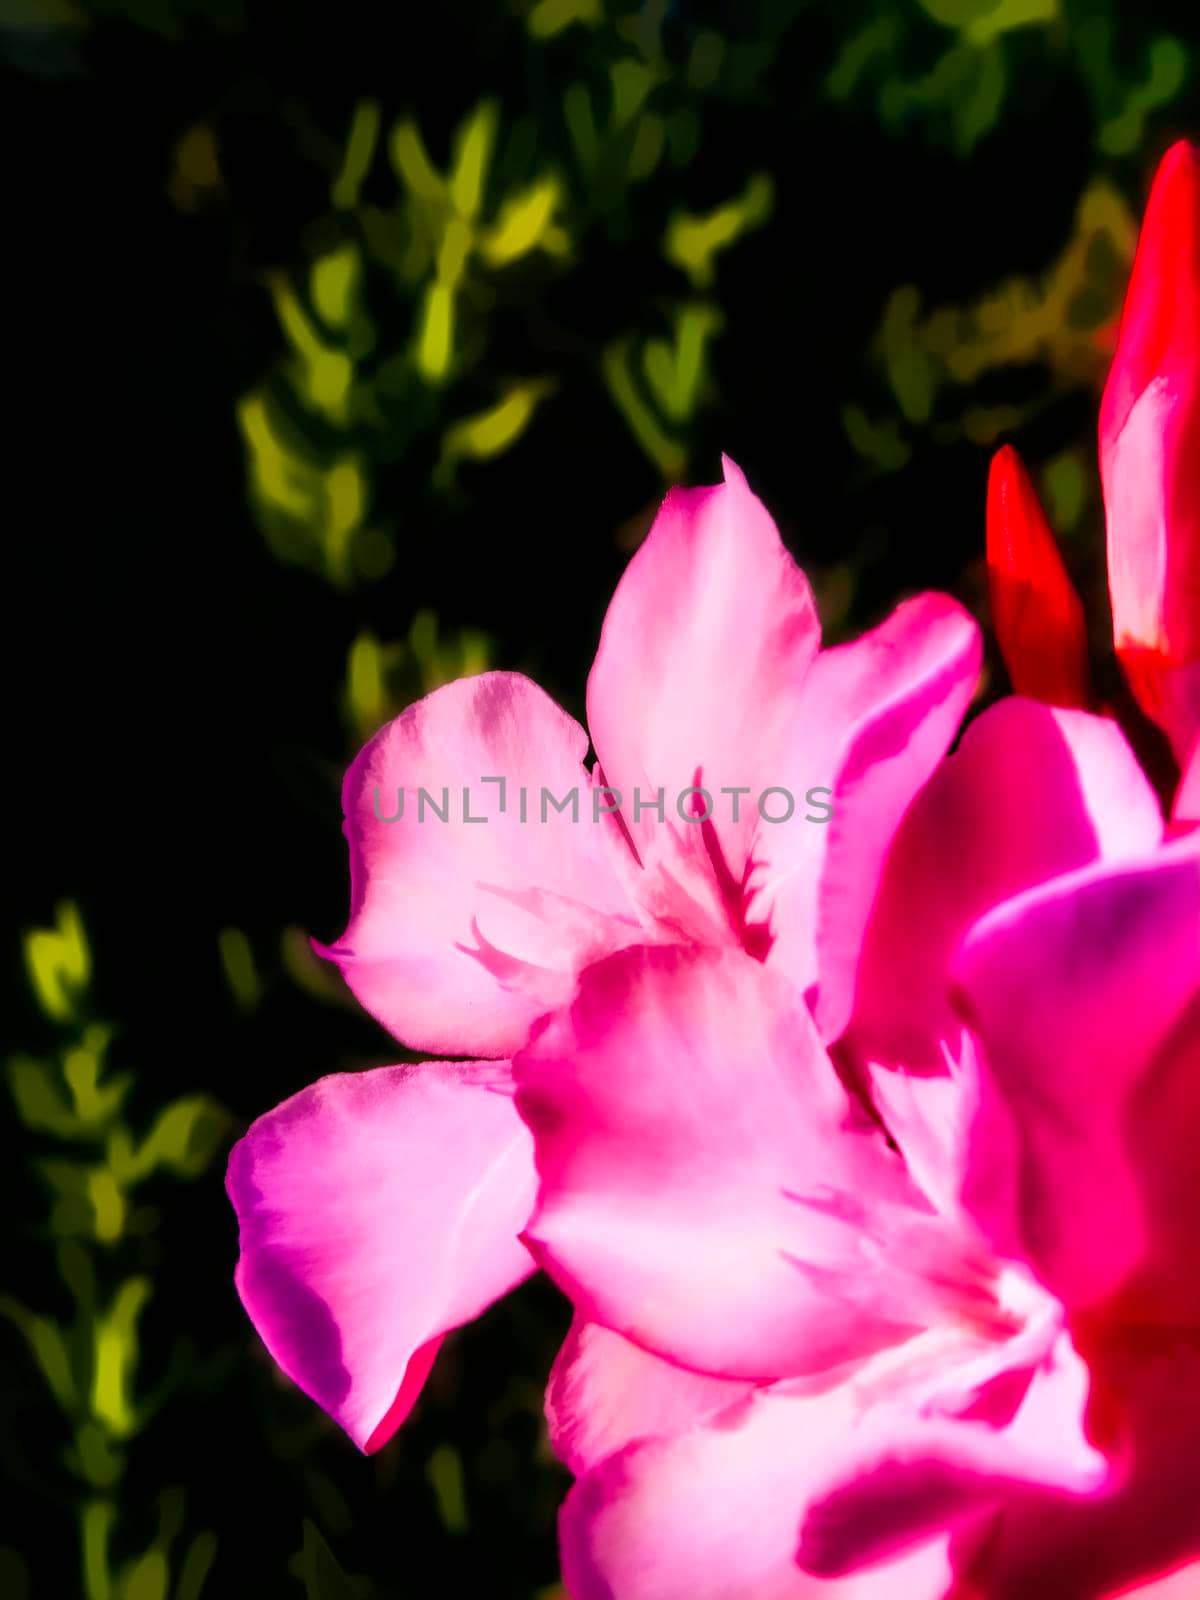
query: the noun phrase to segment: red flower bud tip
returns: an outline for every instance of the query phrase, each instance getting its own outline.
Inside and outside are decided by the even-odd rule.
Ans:
[[[1006,445],[993,458],[989,477],[987,511],[987,556],[992,620],[1000,649],[1016,693],[1053,705],[1084,708],[1091,702],[1083,605],[1069,577],[1035,489],[1015,449]]]
[[[1166,731],[1182,764],[1200,736],[1200,149],[1182,142],[1171,147],[1161,163],[1148,201],[1122,317],[1120,335],[1100,413],[1100,456],[1107,525],[1109,578],[1116,650],[1132,689],[1144,711]]]

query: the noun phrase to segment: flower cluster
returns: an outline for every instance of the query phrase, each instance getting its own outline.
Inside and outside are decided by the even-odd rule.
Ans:
[[[523,676],[493,672],[441,688],[385,726],[353,763],[343,793],[352,869],[351,920],[328,954],[362,1004],[408,1048],[454,1058],[325,1078],[257,1121],[232,1154],[228,1186],[242,1226],[237,1289],[276,1362],[368,1452],[385,1443],[417,1398],[443,1338],[540,1267],[571,1297],[576,1317],[547,1389],[551,1443],[576,1476],[559,1523],[564,1579],[574,1600],[1054,1600],[1200,1593],[1200,433],[1200,154],[1179,145],[1164,158],[1147,213],[1099,428],[1116,648],[1141,709],[1166,732],[1178,770],[1165,809],[1115,718],[1093,704],[1082,611],[1024,468],[1009,449],[993,462],[987,529],[995,628],[1016,692],[973,719],[952,752],[980,673],[978,628],[952,599],[919,595],[858,641],[823,650],[812,591],[734,464],[715,488],[671,492],[609,605],[586,697],[590,734]],[[755,805],[698,816],[647,806],[581,827],[553,806],[532,826],[496,803],[485,827],[420,826],[377,799],[432,790],[446,773],[505,774],[513,792],[803,792],[820,773],[826,826],[772,828]]]

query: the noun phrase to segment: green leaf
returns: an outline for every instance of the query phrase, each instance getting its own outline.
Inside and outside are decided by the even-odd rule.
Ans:
[[[768,173],[757,173],[748,180],[741,196],[705,214],[695,214],[680,210],[673,214],[667,227],[663,248],[667,259],[686,273],[696,288],[708,288],[715,279],[715,257],[748,231],[762,225],[770,215],[774,202],[774,185]]]
[[[459,1454],[451,1445],[441,1445],[433,1451],[426,1465],[426,1476],[435,1494],[440,1518],[447,1531],[455,1534],[464,1532],[468,1526],[463,1468]]]
[[[80,1119],[68,1104],[60,1089],[57,1072],[46,1063],[19,1055],[8,1062],[9,1081],[18,1114],[25,1126],[35,1131],[52,1133],[65,1138],[76,1138],[85,1131]]]
[[[332,186],[331,195],[332,204],[339,210],[352,209],[357,205],[361,186],[375,154],[380,128],[380,108],[376,101],[366,100],[359,103],[355,109],[342,167]]]
[[[76,1400],[75,1385],[64,1331],[50,1319],[34,1312],[13,1297],[0,1295],[0,1313],[14,1323],[25,1338],[33,1358],[55,1397],[64,1410],[71,1410]]]
[[[204,1096],[193,1096],[176,1101],[161,1112],[148,1134],[135,1151],[126,1152],[116,1142],[110,1149],[110,1161],[118,1178],[128,1184],[138,1183],[157,1170],[166,1169],[183,1178],[194,1178],[206,1170],[224,1139],[231,1122],[227,1114],[216,1102]]]
[[[115,1439],[127,1438],[137,1430],[138,1422],[131,1393],[138,1352],[137,1321],[151,1291],[150,1279],[140,1276],[125,1281],[118,1291],[108,1312],[97,1318],[93,1326],[94,1360],[91,1405],[92,1414]]]
[[[175,1594],[175,1600],[199,1600],[216,1555],[218,1540],[213,1532],[205,1531],[197,1534],[189,1546],[183,1561]]]
[[[64,902],[56,910],[56,928],[34,930],[26,934],[23,942],[27,970],[39,1004],[44,1013],[55,1021],[67,1021],[75,1015],[77,1004],[87,986],[91,972],[90,954],[79,911],[74,902]]]
[[[166,1600],[169,1580],[169,1569],[165,1552],[156,1547],[146,1553],[124,1570],[119,1583],[118,1594],[121,1600]]]
[[[301,1550],[293,1557],[289,1565],[290,1572],[304,1584],[307,1600],[368,1600],[372,1589],[369,1580],[348,1575],[342,1570],[316,1526],[307,1517],[303,1523],[303,1542]]]

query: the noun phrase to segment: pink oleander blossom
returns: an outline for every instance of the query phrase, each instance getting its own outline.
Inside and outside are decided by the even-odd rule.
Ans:
[[[1200,1544],[1194,1485],[1200,1472],[1200,1165],[1200,832],[1165,843],[1155,801],[1113,723],[1015,700],[983,716],[912,806],[890,852],[858,972],[855,1015],[833,1066],[788,980],[728,952],[629,950],[586,972],[574,1005],[550,1021],[515,1059],[519,1102],[533,1130],[541,1185],[527,1239],[576,1304],[577,1324],[552,1381],[548,1407],[555,1446],[578,1476],[561,1519],[564,1568],[573,1600],[842,1596],[865,1600],[1091,1600],[1194,1579]]]
[[[854,644],[821,651],[811,591],[736,467],[713,489],[672,492],[612,599],[588,687],[589,734],[524,677],[499,672],[446,687],[383,728],[352,766],[343,792],[353,880],[350,925],[328,952],[366,1008],[411,1049],[477,1057],[325,1078],[257,1121],[232,1154],[228,1185],[242,1225],[238,1289],[276,1361],[367,1450],[386,1440],[417,1396],[443,1337],[542,1264],[574,1303],[575,1319],[546,1394],[552,1444],[576,1477],[559,1528],[571,1600],[1191,1600],[1200,1582],[1200,1162],[1200,721],[1196,712],[1194,434],[1200,288],[1197,157],[1181,145],[1164,162],[1148,212],[1100,426],[1117,649],[1141,705],[1170,735],[1181,772],[1168,819],[1114,719],[1091,715],[1081,610],[1029,481],[1011,452],[994,464],[987,531],[997,632],[1020,696],[993,705],[945,756],[976,682],[976,630],[953,601],[924,595]],[[522,818],[515,791],[823,790],[830,822],[777,828],[759,813]],[[469,784],[476,821],[419,822],[417,794]]]
[[[584,973],[574,1004],[546,1022],[514,1060],[519,1104],[533,1132],[540,1193],[525,1239],[576,1304],[576,1324],[553,1373],[547,1407],[554,1445],[577,1476],[560,1526],[564,1568],[574,1600],[809,1600],[1189,1600],[1200,1591],[1200,1162],[1200,760],[1196,406],[1200,351],[1200,157],[1179,145],[1165,159],[1150,202],[1100,424],[1116,649],[1143,710],[1168,733],[1181,769],[1169,821],[1114,720],[1092,716],[1082,612],[1030,483],[1011,450],[992,464],[987,536],[995,627],[1013,682],[1036,698],[1004,700],[980,717],[917,793],[894,834],[845,981],[845,1031],[815,1033],[788,976],[712,950],[626,950]]]
[[[276,1362],[368,1451],[384,1443],[417,1397],[442,1337],[521,1281],[535,1266],[520,1238],[536,1189],[530,1135],[514,1107],[509,1059],[538,1018],[569,1001],[586,966],[626,947],[721,948],[792,975],[830,1038],[842,1030],[850,1005],[849,979],[892,831],[954,736],[979,672],[979,633],[966,612],[945,596],[918,596],[857,642],[822,650],[812,590],[739,470],[727,461],[722,485],[671,492],[610,603],[586,695],[597,764],[587,770],[588,733],[524,676],[498,672],[446,685],[379,731],[350,768],[343,792],[352,876],[350,925],[328,952],[361,1002],[409,1049],[487,1059],[396,1067],[324,1079],[258,1120],[232,1153],[228,1186],[242,1229],[237,1290]],[[753,804],[716,811],[706,823],[667,813],[521,816],[517,793],[601,786],[625,792],[785,788],[799,796],[818,786],[828,795],[832,821],[767,823]],[[418,792],[467,787],[472,820],[420,818]]]

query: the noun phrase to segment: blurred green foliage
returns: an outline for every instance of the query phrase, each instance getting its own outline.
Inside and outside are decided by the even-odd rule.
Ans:
[[[161,1174],[187,1180],[201,1177],[225,1140],[229,1118],[207,1095],[178,1098],[160,1108],[149,1127],[139,1134],[124,1114],[134,1074],[108,1071],[107,1058],[114,1029],[93,1017],[89,1005],[91,956],[78,907],[69,901],[58,908],[56,927],[31,931],[24,939],[25,965],[36,1002],[58,1037],[51,1060],[16,1054],[7,1061],[8,1082],[18,1119],[31,1136],[31,1168],[51,1198],[49,1230],[57,1273],[73,1311],[68,1319],[33,1309],[11,1295],[0,1296],[0,1311],[19,1331],[61,1424],[48,1432],[67,1435],[60,1457],[77,1493],[83,1600],[198,1600],[216,1552],[216,1537],[205,1530],[182,1543],[185,1499],[182,1487],[163,1488],[158,1500],[157,1530],[149,1547],[132,1553],[119,1515],[126,1459],[155,1412],[170,1401],[171,1363],[151,1391],[140,1378],[140,1318],[153,1287],[150,1277],[123,1264],[122,1246],[154,1232],[161,1213],[140,1199],[140,1187]]]
[[[449,1341],[419,1406],[391,1446],[366,1461],[273,1368],[243,1316],[230,1282],[237,1245],[219,1166],[239,1127],[313,1078],[404,1056],[359,1010],[308,942],[341,929],[346,895],[339,780],[357,746],[407,703],[458,676],[498,666],[532,672],[577,714],[607,595],[671,481],[713,481],[723,448],[744,466],[815,582],[827,639],[869,624],[905,590],[936,584],[981,610],[982,499],[990,448],[1011,437],[1026,454],[1090,607],[1105,606],[1093,441],[1095,409],[1149,174],[1169,139],[1198,130],[1193,15],[1176,0],[651,0],[447,0],[441,7],[287,6],[280,0],[14,0],[0,9],[1,110],[13,155],[11,324],[30,344],[9,383],[37,438],[9,455],[35,513],[7,546],[24,620],[12,741],[32,774],[15,868],[8,1118],[0,1177],[9,1214],[0,1372],[0,1483],[11,1515],[0,1550],[0,1595],[166,1600],[243,1596],[560,1599],[553,1520],[567,1480],[546,1445],[540,1392],[568,1312],[540,1279]]]
[[[395,530],[379,512],[381,469],[417,459],[434,487],[452,493],[459,465],[486,461],[518,445],[560,383],[562,357],[544,356],[527,371],[496,375],[492,323],[527,310],[586,260],[592,235],[625,227],[630,189],[693,159],[705,91],[718,80],[722,47],[719,35],[703,35],[682,78],[665,58],[656,35],[631,49],[628,29],[605,28],[602,7],[540,4],[525,15],[534,49],[576,22],[595,28],[601,41],[584,74],[512,111],[493,96],[468,109],[452,133],[444,166],[430,154],[418,120],[408,111],[387,119],[375,99],[357,103],[329,191],[329,211],[310,225],[322,248],[289,276],[272,275],[268,284],[286,351],[265,384],[243,398],[239,411],[256,507],[266,536],[280,557],[314,567],[339,584],[385,576],[395,559]],[[649,241],[686,280],[642,330],[613,327],[598,338],[597,369],[641,448],[669,481],[686,471],[688,425],[710,389],[709,348],[723,321],[712,291],[721,254],[770,216],[774,192],[769,174],[755,172],[739,193],[701,215],[673,206],[663,218],[661,241]],[[568,325],[558,339],[567,349],[580,335]]]

